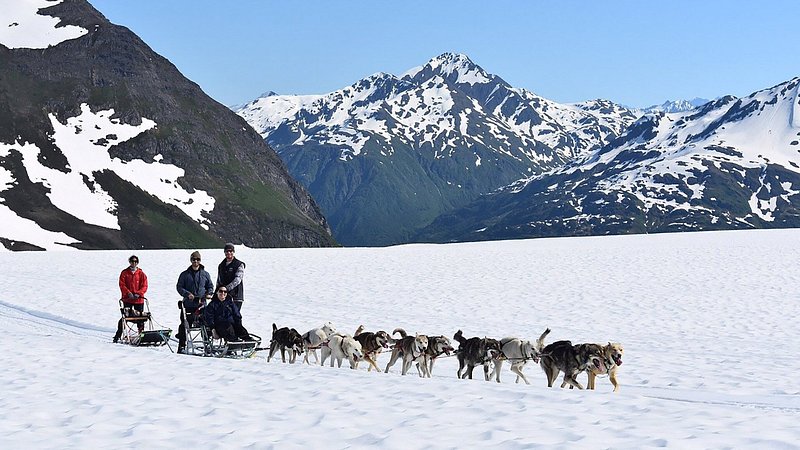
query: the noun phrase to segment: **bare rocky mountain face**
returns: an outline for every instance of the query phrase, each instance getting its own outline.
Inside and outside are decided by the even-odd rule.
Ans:
[[[22,18],[10,24],[0,23],[11,30],[0,36],[0,218],[0,242],[9,249],[39,249],[69,246],[85,249],[143,248],[189,248],[215,246],[228,240],[254,247],[321,246],[336,245],[325,217],[304,187],[295,181],[273,149],[240,117],[211,98],[127,28],[112,24],[84,0],[67,0],[25,15],[20,2],[10,12]],[[13,34],[17,26],[22,34],[44,19],[55,20],[55,33],[77,30],[76,37],[42,45],[25,44],[25,35]]]

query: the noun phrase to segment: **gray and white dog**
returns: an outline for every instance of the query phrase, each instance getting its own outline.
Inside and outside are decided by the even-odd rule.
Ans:
[[[425,362],[425,352],[428,346],[428,337],[424,335],[409,336],[403,328],[396,328],[392,334],[399,334],[402,338],[397,340],[392,350],[392,354],[384,372],[388,373],[390,367],[394,365],[396,361],[402,357],[402,375],[406,375],[413,362],[421,363]],[[418,364],[417,368],[420,377],[425,376],[422,370]]]
[[[548,328],[542,334],[537,341],[533,342],[511,337],[507,337],[500,340],[501,355],[495,359],[494,375],[497,382],[500,383],[500,374],[504,361],[508,360],[511,365],[510,370],[517,375],[515,383],[518,383],[522,379],[526,384],[530,384],[522,371],[528,361],[539,362],[544,345],[544,338],[552,331]]]
[[[304,362],[310,364],[309,358],[309,354],[314,354],[315,364],[320,364],[320,360],[316,350],[319,349],[328,341],[329,337],[336,333],[336,329],[332,323],[328,321],[318,328],[315,328],[302,335],[304,349],[305,351]]]
[[[428,345],[425,352],[424,362],[417,364],[418,371],[422,371],[424,377],[431,377],[434,364],[437,358],[443,355],[450,356],[454,349],[449,338],[442,336],[428,336]],[[422,369],[420,369],[420,364],[422,365]]]

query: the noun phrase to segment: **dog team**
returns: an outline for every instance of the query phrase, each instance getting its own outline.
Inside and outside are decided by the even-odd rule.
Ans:
[[[485,380],[489,381],[493,376],[499,384],[501,368],[507,360],[518,384],[520,380],[530,384],[522,370],[529,361],[539,363],[547,378],[548,387],[552,387],[560,373],[564,373],[561,387],[585,389],[576,377],[583,372],[588,373],[587,388],[594,389],[596,376],[608,375],[614,391],[619,391],[617,369],[622,363],[623,348],[621,344],[610,342],[606,345],[587,343],[573,345],[570,341],[563,340],[544,345],[545,339],[550,332],[548,327],[535,342],[512,337],[500,339],[474,337],[467,339],[459,329],[452,338],[460,344],[456,351],[446,336],[410,335],[402,328],[394,329],[391,336],[385,331],[367,332],[361,324],[353,335],[338,332],[330,321],[301,335],[296,329],[287,327],[279,328],[274,323],[267,362],[280,350],[282,362],[286,362],[287,351],[289,363],[294,363],[298,355],[304,354],[304,362],[310,364],[309,355],[313,355],[316,364],[324,365],[326,360],[330,357],[330,366],[342,366],[343,361],[348,361],[351,369],[356,369],[362,361],[368,364],[368,371],[374,369],[380,373],[376,358],[384,351],[392,353],[384,370],[385,374],[400,360],[402,375],[406,375],[414,364],[420,377],[430,377],[437,358],[454,354],[458,360],[458,379],[472,378],[474,369],[482,365]],[[321,354],[321,360],[317,353],[318,349]]]

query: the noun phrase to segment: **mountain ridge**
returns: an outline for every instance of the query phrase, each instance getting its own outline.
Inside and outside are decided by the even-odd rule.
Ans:
[[[211,98],[125,27],[114,25],[84,0],[67,0],[59,3],[45,2],[46,8],[39,10],[35,2],[13,5],[35,9],[25,17],[57,17],[60,27],[78,26],[88,33],[37,50],[7,47],[0,40],[0,169],[0,202],[3,217],[25,226],[0,227],[0,236],[6,248],[19,249],[67,248],[163,248],[215,246],[228,240],[252,246],[306,246],[335,245],[324,217],[305,189],[291,178],[281,160],[243,120]],[[103,135],[101,128],[118,126],[137,127],[150,122],[156,124],[126,140],[112,132]],[[76,154],[58,146],[77,138],[84,140]],[[168,170],[171,175],[145,183],[154,169]],[[215,200],[202,208],[201,191]],[[141,170],[136,174],[119,176],[138,164]],[[184,197],[165,197],[162,190],[166,188]],[[37,243],[25,241],[29,226],[39,234],[29,234]],[[98,156],[109,164],[92,167]],[[59,127],[69,127],[72,131],[56,135]],[[92,220],[84,208],[96,208]],[[198,211],[194,218],[184,212],[193,208]],[[104,214],[106,221],[93,221]],[[57,235],[66,232],[70,239]]]
[[[638,117],[634,112],[604,100],[575,105],[561,105],[507,84],[501,77],[489,73],[462,54],[444,53],[398,76],[380,72],[325,95],[260,97],[237,111],[274,147],[295,177],[313,194],[328,218],[335,236],[345,245],[384,245],[405,242],[414,231],[441,213],[520,178],[559,166],[615,137]],[[380,206],[388,198],[397,203],[390,212]]]

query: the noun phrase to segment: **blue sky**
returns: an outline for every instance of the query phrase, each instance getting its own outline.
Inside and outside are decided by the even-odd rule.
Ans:
[[[294,1],[248,0],[227,1],[195,0],[89,0],[112,22],[129,27],[216,100],[228,105],[244,103],[269,90],[282,94],[320,94],[339,89],[375,72],[399,74],[445,52],[464,53],[488,72],[498,75],[514,86],[525,88],[554,101],[571,103],[600,97],[631,106],[642,107],[672,99],[713,98],[728,94],[740,96],[800,76],[800,59],[797,48],[800,41],[800,1],[719,1],[715,0],[635,1],[471,1]]]

